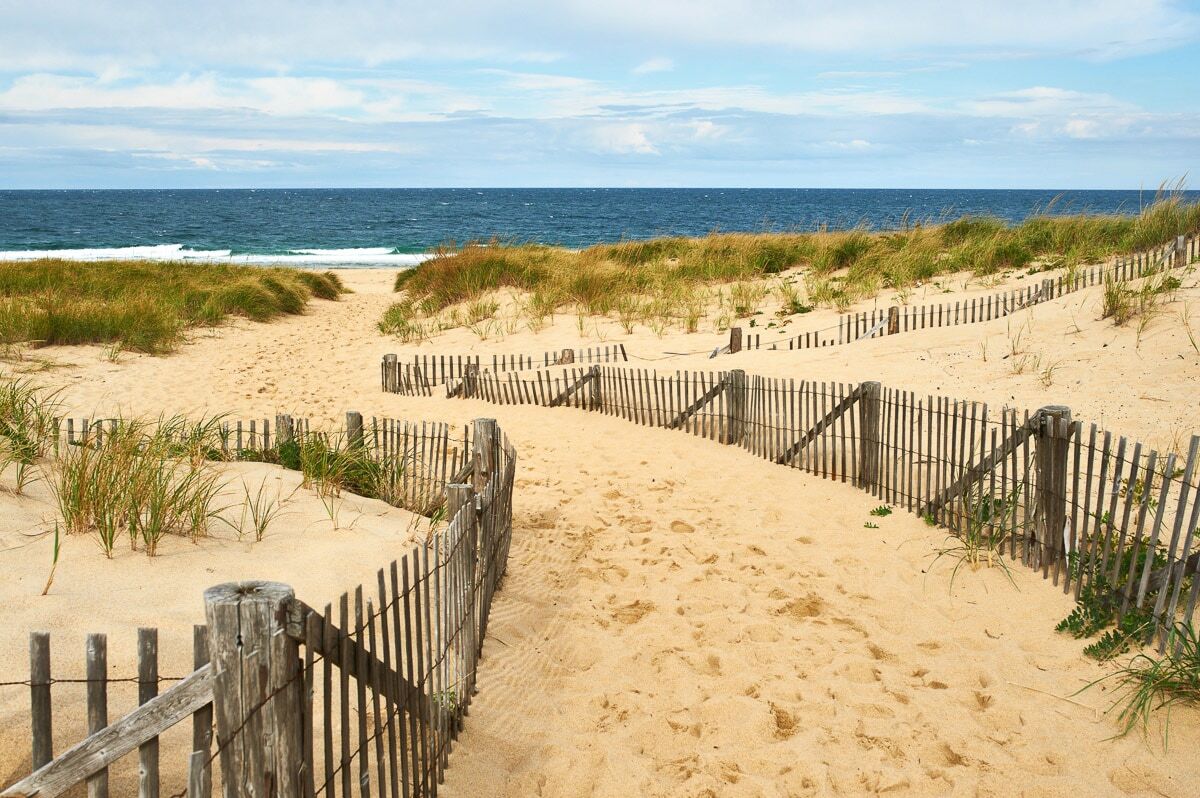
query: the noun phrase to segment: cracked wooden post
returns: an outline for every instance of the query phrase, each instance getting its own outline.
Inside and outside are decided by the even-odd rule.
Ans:
[[[1175,238],[1174,247],[1173,267],[1178,268],[1185,266],[1187,262],[1186,246],[1187,244],[1186,236],[1180,235]]]
[[[859,426],[861,442],[858,455],[857,487],[863,490],[872,490],[876,487],[878,480],[880,456],[881,404],[881,384],[875,380],[860,384],[859,413]]]
[[[558,362],[559,365],[573,364],[575,359],[574,356],[574,349],[566,348],[561,351]]]
[[[729,350],[731,354],[742,351],[743,345],[743,331],[741,327],[730,327],[730,337]]]
[[[895,306],[891,306],[888,310],[888,321],[887,334],[890,335],[898,334],[900,330],[899,327],[899,322],[900,316],[899,307]]]
[[[726,410],[724,444],[738,444],[744,439],[745,430],[747,395],[747,382],[744,370],[732,370],[726,375],[725,388],[726,397],[725,404]]]
[[[358,411],[348,411],[346,414],[346,433],[349,446],[360,449],[364,446],[364,435],[363,416]]]
[[[292,588],[280,583],[257,580],[222,584],[207,589],[204,595],[213,677],[213,698],[225,798],[260,798],[271,795],[281,798],[299,798],[302,792],[302,692],[301,665],[297,642],[285,633],[288,610],[295,597]]]
[[[383,372],[382,376],[383,390],[386,392],[397,392],[397,381],[396,377],[398,369],[398,358],[396,354],[385,354],[383,360]]]
[[[1046,559],[1062,549],[1061,541],[1066,521],[1066,496],[1070,427],[1072,416],[1070,408],[1058,405],[1041,407],[1036,448],[1036,510],[1030,564],[1036,567],[1050,564]]]
[[[282,414],[276,414],[276,448],[288,442],[294,440],[294,421],[290,415]]]
[[[477,493],[481,492],[486,486],[491,474],[495,471],[497,448],[497,423],[495,419],[485,418],[473,419],[472,444],[474,460],[474,476],[473,480],[474,488]]]

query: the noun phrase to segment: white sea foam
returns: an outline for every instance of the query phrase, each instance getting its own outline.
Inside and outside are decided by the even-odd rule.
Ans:
[[[230,250],[194,250],[179,244],[144,246],[47,250],[0,250],[0,260],[31,260],[41,258],[54,258],[83,261],[99,261],[124,259],[281,265],[303,267],[359,267],[380,266],[393,267],[414,266],[433,256],[426,253],[397,253],[386,247],[327,249],[294,249],[282,254],[235,254]]]

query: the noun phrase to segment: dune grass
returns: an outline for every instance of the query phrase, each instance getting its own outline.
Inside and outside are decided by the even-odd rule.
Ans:
[[[862,229],[822,233],[716,233],[700,238],[676,237],[595,245],[579,251],[537,244],[511,244],[495,241],[440,248],[433,258],[397,276],[395,290],[404,294],[381,321],[380,330],[414,341],[447,327],[468,326],[460,309],[491,293],[508,289],[527,297],[521,311],[534,325],[559,311],[618,318],[625,329],[654,318],[686,329],[697,329],[695,306],[714,302],[734,318],[749,314],[764,279],[803,268],[803,291],[781,281],[782,308],[799,312],[816,304],[843,309],[855,301],[889,289],[901,292],[943,274],[965,272],[986,277],[1013,271],[1070,267],[1163,244],[1178,234],[1200,232],[1200,204],[1186,203],[1176,196],[1164,195],[1137,215],[1038,215],[1012,226],[997,218],[969,216],[941,224],[915,223],[896,230],[873,232]]]
[[[302,313],[310,298],[335,299],[346,290],[334,273],[234,265],[131,261],[79,262],[56,259],[43,259],[24,262],[0,262],[0,346],[104,343],[139,352],[164,353],[176,348],[188,328],[215,325],[232,315],[266,322],[282,315]]]

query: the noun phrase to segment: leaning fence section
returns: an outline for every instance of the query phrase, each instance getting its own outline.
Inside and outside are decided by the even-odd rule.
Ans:
[[[322,608],[310,607],[285,584],[244,581],[216,586],[204,594],[206,623],[193,629],[194,671],[180,678],[159,676],[157,629],[139,629],[137,676],[116,677],[109,672],[105,635],[88,635],[84,677],[54,675],[50,662],[50,635],[41,631],[31,635],[29,688],[32,774],[0,791],[2,798],[53,798],[86,782],[89,798],[108,796],[110,769],[126,756],[137,756],[137,793],[143,798],[157,798],[163,793],[159,757],[159,736],[181,724],[191,723],[191,745],[185,762],[169,764],[164,773],[178,782],[170,798],[210,798],[215,788],[228,798],[259,796],[432,796],[436,793],[476,689],[476,674],[494,595],[505,573],[511,541],[516,452],[492,419],[478,419],[463,437],[461,455],[446,425],[419,426],[375,419],[368,425],[356,413],[348,414],[346,443],[407,455],[420,448],[443,484],[425,498],[445,501],[444,526],[379,571],[373,584],[358,586]],[[86,687],[88,736],[56,755],[54,750],[55,694],[82,685]],[[138,707],[111,722],[107,688],[116,681],[138,684]],[[275,419],[275,447],[315,433],[287,416]],[[93,437],[75,445],[99,445]]]
[[[796,350],[848,344],[871,338],[932,328],[984,322],[1005,317],[1024,309],[1074,292],[1110,281],[1119,283],[1142,278],[1168,268],[1179,268],[1200,259],[1200,237],[1180,236],[1170,243],[1148,251],[1119,257],[1111,264],[1098,265],[1085,269],[1073,269],[1052,278],[1044,278],[1039,283],[983,297],[917,306],[895,306],[842,315],[831,327],[798,334],[784,339],[765,338],[761,333],[743,335],[740,328],[730,337],[729,351],[736,352],[745,349]]]
[[[555,352],[545,352],[541,355],[493,355],[489,357],[480,355],[414,355],[410,361],[406,362],[391,354],[384,356],[381,371],[381,379],[384,391],[409,395],[431,395],[434,388],[475,374],[486,373],[496,374],[546,369],[558,366],[627,362],[628,357],[622,344],[577,349],[568,348]]]
[[[673,373],[594,366],[550,375],[475,375],[447,386],[447,396],[482,399],[497,404],[565,405],[615,416],[640,425],[679,430],[716,442],[740,446],[756,456],[826,478],[849,482],[890,505],[899,506],[951,531],[979,551],[1005,554],[1077,596],[1086,590],[1096,605],[1163,647],[1174,622],[1193,618],[1200,588],[1200,436],[1193,437],[1186,453],[1164,453],[1073,418],[1068,407],[1050,406],[1030,411],[896,389],[873,382],[850,384],[769,378],[739,371]]]

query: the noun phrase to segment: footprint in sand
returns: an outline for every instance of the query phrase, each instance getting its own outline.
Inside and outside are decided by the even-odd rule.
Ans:
[[[612,617],[619,622],[629,625],[637,623],[650,612],[656,609],[654,603],[649,601],[643,601],[639,599],[627,605],[618,608],[612,612]]]
[[[671,531],[680,534],[686,534],[694,532],[695,528],[691,525],[681,520],[675,520],[671,522],[670,527]]]
[[[807,596],[793,599],[775,610],[776,615],[788,616],[794,619],[799,620],[819,616],[824,608],[824,602],[818,594],[810,592]]]

